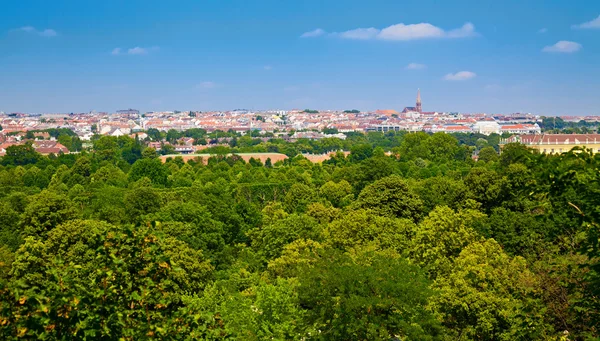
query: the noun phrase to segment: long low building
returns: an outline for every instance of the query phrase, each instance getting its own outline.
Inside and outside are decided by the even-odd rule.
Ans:
[[[273,164],[279,161],[282,161],[288,158],[287,155],[279,153],[234,153],[238,156],[242,158],[245,162],[249,162],[251,158],[258,160],[265,163],[269,158]],[[217,155],[213,154],[188,154],[184,155],[178,154],[174,154],[170,155],[166,155],[160,156],[162,162],[166,162],[167,159],[172,158],[180,157],[186,162],[192,160],[197,160],[201,161],[205,164],[207,163],[209,158]],[[228,154],[225,156],[232,156],[233,154]]]
[[[289,158],[287,155],[279,153],[234,153],[238,156],[242,158],[245,162],[249,162],[251,158],[261,161],[263,164],[269,159],[271,160],[272,164]],[[186,162],[193,160],[201,161],[205,164],[207,164],[209,158],[216,155],[214,154],[188,154],[184,155],[178,154],[173,154],[171,155],[166,155],[160,156],[162,163],[166,162],[167,159],[172,158],[181,157]],[[336,151],[320,154],[302,154],[306,159],[313,163],[320,163],[329,159],[336,155]],[[346,157],[351,153],[345,150],[343,153]],[[233,154],[228,154],[225,156],[232,156]]]
[[[507,139],[501,139],[500,146],[510,143],[520,143],[537,150],[541,153],[548,154],[557,154],[567,152],[576,147],[584,147],[592,150],[593,153],[600,153],[600,134],[537,134],[533,135],[514,135]]]

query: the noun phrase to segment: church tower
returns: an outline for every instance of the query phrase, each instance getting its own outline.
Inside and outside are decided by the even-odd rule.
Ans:
[[[420,113],[422,112],[421,99],[420,93],[420,89],[418,89],[417,97],[416,102],[416,111]]]

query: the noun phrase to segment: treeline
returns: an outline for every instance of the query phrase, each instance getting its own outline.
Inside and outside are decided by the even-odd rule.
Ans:
[[[598,122],[590,122],[583,120],[576,122],[565,122],[562,118],[558,117],[542,117],[542,121],[539,125],[542,130],[547,133],[557,133],[578,134],[595,133],[598,129]]]
[[[340,153],[322,164],[313,164],[300,155],[266,166],[256,160],[246,163],[236,155],[217,154],[206,163],[173,158],[162,164],[155,151],[135,139],[104,137],[94,141],[94,150],[75,155],[41,156],[30,150],[13,150],[0,167],[0,335],[1,339],[136,340],[142,339],[207,340],[588,340],[599,338],[598,224],[600,212],[599,157],[581,149],[555,156],[539,155],[518,144],[507,145],[500,156],[495,151],[494,138],[437,134],[374,134],[348,136],[349,156]],[[252,147],[274,145],[297,151],[329,142],[262,142]],[[479,161],[473,161],[470,153],[479,149]]]
[[[474,152],[490,146],[497,154],[499,147],[500,135],[494,134],[488,136],[480,134],[466,134],[462,133],[456,134],[428,134],[423,132],[411,133],[405,131],[384,133],[370,132],[365,134],[356,132],[345,133],[346,139],[328,137],[316,140],[304,138],[298,139],[292,143],[281,137],[250,135],[238,136],[228,139],[220,144],[227,144],[229,148],[221,146],[213,149],[208,149],[202,152],[218,154],[225,153],[275,152],[285,154],[289,157],[294,157],[302,153],[319,154],[341,151],[351,151],[355,154],[362,153],[358,150],[367,148],[371,151],[380,146],[384,151],[399,155],[410,143],[418,144],[422,142],[425,144],[421,149],[427,148],[426,144],[442,143],[437,149],[448,149],[457,153],[456,157],[461,160],[470,157]],[[218,140],[212,140],[211,144],[217,144]],[[427,153],[436,151],[428,151],[423,157],[428,158]],[[337,133],[337,131],[328,131],[327,133]],[[404,142],[405,147],[400,145]]]

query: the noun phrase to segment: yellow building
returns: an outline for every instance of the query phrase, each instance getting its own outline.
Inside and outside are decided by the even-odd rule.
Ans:
[[[541,153],[548,154],[557,154],[567,152],[576,147],[584,147],[592,150],[593,153],[600,153],[600,134],[538,134],[534,135],[514,135],[507,139],[501,139],[500,146],[510,143],[520,143],[537,150]]]

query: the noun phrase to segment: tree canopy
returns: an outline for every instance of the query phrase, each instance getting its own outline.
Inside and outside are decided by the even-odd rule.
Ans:
[[[149,130],[149,141],[190,137],[213,145],[209,159],[184,161],[181,157],[160,158],[158,151],[131,137],[94,137],[91,149],[68,155],[43,156],[28,144],[10,147],[0,161],[0,338],[7,340],[367,340],[594,340],[600,338],[600,157],[583,147],[557,155],[541,155],[519,144],[508,144],[498,153],[498,136],[409,133],[347,133],[346,138],[300,139],[294,142],[260,134],[242,136],[233,131],[208,133],[200,128],[185,132]],[[282,161],[244,160],[238,152],[280,152],[290,156]],[[312,163],[301,153],[330,153],[334,155],[321,163]],[[65,141],[72,135],[52,131]]]

